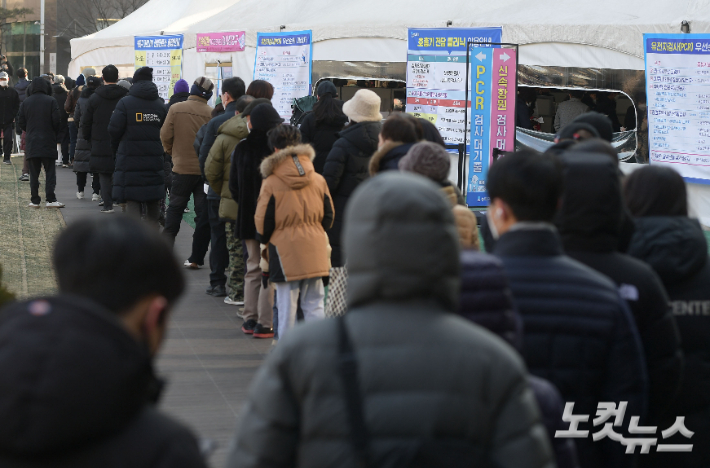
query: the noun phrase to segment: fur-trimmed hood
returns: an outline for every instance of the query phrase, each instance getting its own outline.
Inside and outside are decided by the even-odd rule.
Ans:
[[[414,143],[408,143],[388,141],[373,154],[369,164],[369,172],[371,177],[386,170],[398,170],[398,163],[401,158],[405,156]]]
[[[302,144],[295,146],[291,146],[278,151],[262,161],[260,168],[261,173],[264,179],[273,174],[281,177],[290,176],[301,178],[308,174],[309,170],[313,171],[312,161],[315,157],[315,152],[311,145],[307,144]],[[294,158],[293,157],[303,156],[307,157],[310,162],[309,167],[303,167],[304,174],[300,173],[298,168],[295,163],[291,163],[288,168],[285,168],[277,174],[275,174],[276,170],[285,160]]]

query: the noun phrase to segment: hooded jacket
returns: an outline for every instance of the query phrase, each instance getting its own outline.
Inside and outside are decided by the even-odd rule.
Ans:
[[[68,121],[68,114],[65,109],[65,105],[68,97],[68,92],[66,88],[63,84],[53,84],[52,86],[53,96],[57,101],[59,109],[61,122],[60,133],[67,129]],[[59,140],[58,143],[62,143]]]
[[[596,415],[598,402],[628,402],[626,414],[645,417],[647,396],[647,374],[643,350],[634,321],[615,284],[608,278],[563,254],[561,242],[554,226],[518,223],[498,239],[494,252],[503,262],[517,306],[523,320],[524,332],[522,354],[531,373],[554,383],[566,402],[575,402],[574,414]],[[634,457],[624,455],[625,446],[607,439],[593,443],[591,435],[587,438],[575,439],[582,468],[613,468],[633,466]],[[578,425],[581,430],[592,430],[591,422]]]
[[[72,468],[115,467],[204,467],[195,438],[185,427],[157,411],[153,406],[158,396],[159,383],[154,375],[150,355],[125,329],[115,315],[86,299],[65,295],[18,303],[5,308],[0,316],[0,427],[0,466],[15,468],[33,467]]]
[[[175,104],[169,110],[160,134],[161,139],[165,152],[171,155],[173,163],[173,172],[182,175],[202,175],[200,168],[198,156],[193,146],[196,134],[201,127],[209,122],[211,118],[211,109],[204,98],[192,95],[186,101]]]
[[[220,129],[223,124],[235,116],[236,106],[236,101],[231,101],[225,108],[224,112],[217,116],[212,118],[203,128],[203,137],[197,150],[201,172],[206,180],[205,169],[205,165],[211,149],[215,143]],[[206,198],[218,200],[221,198],[220,193],[214,190],[210,187]],[[244,130],[245,132],[240,140],[248,135],[248,130],[244,120]],[[236,144],[229,149],[229,156],[231,156],[231,152]],[[228,192],[228,183],[225,190]],[[220,215],[221,219],[226,219]]]
[[[496,334],[518,351],[522,348],[522,320],[516,309],[501,262],[491,255],[465,250],[461,255],[461,299],[459,307],[460,315]],[[567,424],[562,420],[564,403],[557,389],[549,381],[530,375],[527,379],[542,413],[548,437],[553,447],[558,468],[575,468],[579,467],[575,446],[572,439],[554,437],[557,430],[567,430]]]
[[[480,244],[476,217],[467,207],[459,204],[458,195],[457,191],[454,186],[447,181],[447,184],[442,188],[442,192],[447,199],[451,204],[455,219],[460,242],[462,247],[469,249],[480,250]]]
[[[170,98],[168,103],[166,106],[167,111],[169,111],[170,107],[174,104],[182,102],[184,102],[188,99],[190,95],[189,90],[188,92],[184,92],[174,93],[173,94]]]
[[[237,144],[231,157],[230,171],[228,185],[232,198],[239,205],[236,221],[235,237],[244,240],[256,239],[256,230],[254,218],[256,212],[257,202],[262,184],[262,178],[260,167],[263,159],[271,154],[267,139],[266,130],[253,129],[245,139]]]
[[[78,128],[73,167],[74,172],[78,172],[87,173],[91,172],[90,164],[91,152],[91,142],[85,138],[81,126],[81,119],[90,98],[95,93],[95,89],[84,85],[81,95],[76,103],[74,110],[74,120]]]
[[[335,143],[325,162],[323,173],[333,200],[336,215],[332,227],[328,232],[329,239],[332,249],[331,263],[333,267],[342,267],[345,263],[345,259],[341,252],[341,235],[343,223],[343,218],[349,197],[361,182],[369,177],[368,167],[371,156],[377,150],[378,138],[381,127],[380,122],[362,122],[353,125],[349,125],[340,132],[340,137]]]
[[[50,83],[43,78],[37,76],[32,82],[30,94],[21,105],[19,115],[19,127],[27,133],[25,154],[27,159],[40,158],[48,158],[57,159],[57,148],[56,144],[57,134],[60,128],[61,120],[57,102],[52,96]]]
[[[300,129],[303,143],[310,143],[313,147],[316,153],[313,163],[316,172],[322,175],[324,168],[326,159],[343,128],[348,121],[348,118],[342,112],[333,119],[330,119],[317,123],[315,113],[310,111],[304,118],[301,124]],[[342,108],[342,101],[337,101],[340,108]]]
[[[6,87],[0,87],[0,126],[4,128],[12,123],[15,119],[19,110],[20,105],[20,101],[18,93],[14,88],[8,86]]]
[[[110,120],[109,129],[112,145],[116,152],[116,170],[114,177],[113,198],[121,202],[130,201],[145,202],[159,200],[165,197],[164,158],[160,135],[160,129],[166,117],[164,101],[160,98],[156,85],[149,81],[137,81],[130,89],[127,96],[119,102]]]
[[[233,199],[229,186],[232,153],[238,143],[249,135],[246,120],[239,116],[234,116],[225,121],[218,129],[218,134],[208,153],[204,166],[204,174],[212,190],[221,196],[219,208],[219,218],[231,221],[236,221],[238,214],[238,203]],[[219,116],[212,120],[224,117]]]
[[[116,84],[99,86],[89,100],[82,116],[81,125],[85,138],[91,142],[91,172],[97,173],[112,174],[115,170],[115,151],[111,144],[111,136],[109,132],[109,123],[112,117],[114,110],[121,99],[128,94],[128,90]]]
[[[264,179],[262,184],[255,216],[257,239],[260,243],[268,245],[270,281],[275,282],[295,281],[329,276],[330,264],[328,253],[328,240],[325,230],[331,227],[333,220],[333,205],[326,183],[322,176],[316,173],[312,163],[316,153],[310,145],[299,145],[286,148],[275,153],[264,160],[261,165],[261,173]]]
[[[391,142],[387,142],[373,154],[369,164],[369,172],[371,177],[381,172],[389,170],[399,170],[398,166],[399,162],[407,153],[414,143]]]
[[[629,248],[629,254],[647,263],[658,273],[668,293],[671,303],[671,308],[679,329],[685,358],[685,369],[683,375],[681,389],[671,411],[675,416],[698,411],[710,407],[710,330],[710,265],[706,240],[698,220],[680,216],[678,217],[646,217],[636,219],[636,229]]]
[[[371,466],[408,466],[425,452],[433,455],[427,466],[495,466],[501,468],[554,467],[554,462],[534,398],[525,381],[525,366],[513,350],[492,334],[454,315],[458,298],[459,279],[458,240],[450,208],[432,182],[409,174],[390,173],[369,181],[353,195],[346,217],[347,231],[343,239],[348,252],[348,313],[344,319],[357,362],[357,375],[369,440]],[[297,326],[277,346],[258,371],[243,410],[228,467],[358,467],[351,440],[344,386],[339,375],[338,320],[324,320]]]
[[[618,171],[612,161],[605,155],[575,153],[564,157],[565,188],[562,205],[556,221],[565,251],[569,256],[612,279],[633,315],[643,345],[649,377],[649,414],[654,420],[665,413],[673,403],[680,385],[683,366],[683,357],[678,329],[670,310],[668,297],[659,278],[649,266],[628,255],[617,252],[622,216],[623,205]]]

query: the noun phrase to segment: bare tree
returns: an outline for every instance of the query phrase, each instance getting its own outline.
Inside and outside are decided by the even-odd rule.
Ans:
[[[59,23],[65,25],[64,30],[59,31],[59,36],[78,37],[94,33],[111,25],[117,20],[123,19],[145,4],[149,0],[62,0],[62,14],[64,21]]]

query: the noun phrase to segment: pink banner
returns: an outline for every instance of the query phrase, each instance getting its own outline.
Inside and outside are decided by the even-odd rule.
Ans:
[[[490,136],[491,148],[497,148],[502,151],[511,152],[515,150],[515,116],[517,59],[515,49],[501,49],[494,49],[493,55],[491,117],[491,132]]]
[[[196,46],[197,52],[226,52],[243,51],[245,47],[245,31],[239,32],[197,33]]]

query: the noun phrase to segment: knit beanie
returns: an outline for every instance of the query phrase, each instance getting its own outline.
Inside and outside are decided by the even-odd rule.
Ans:
[[[275,127],[284,121],[270,103],[265,105],[265,103],[259,105],[254,108],[250,115],[251,126],[253,130],[260,130],[265,132]]]
[[[86,84],[85,78],[83,74],[81,74],[77,77],[76,82],[76,87],[82,86]]]
[[[269,99],[263,98],[255,98],[257,99],[253,99],[249,104],[248,103],[244,110],[240,115],[245,116],[243,117],[249,116],[254,109],[256,107],[261,104],[267,104],[271,105],[271,101]]]
[[[83,69],[82,73],[85,78],[87,78],[90,76],[96,75],[96,72],[94,68],[90,67]]]
[[[442,146],[431,142],[421,142],[412,146],[404,157],[399,161],[398,166],[401,171],[414,172],[422,175],[436,182],[442,182],[446,180],[449,174],[451,157]]]
[[[150,67],[144,66],[135,71],[133,78],[134,82],[143,81],[152,81],[153,77],[153,69]]]
[[[175,94],[189,92],[190,88],[188,83],[185,79],[180,79],[175,83],[174,88],[174,92]]]
[[[203,76],[199,76],[195,81],[192,86],[190,90],[190,94],[192,95],[201,97],[207,100],[211,98],[214,85],[210,79]]]
[[[120,86],[127,90],[130,90],[131,84],[131,83],[125,80],[120,80],[116,83]]]
[[[90,76],[87,80],[87,81],[86,85],[90,88],[94,88],[93,89],[97,88],[102,85],[102,79],[97,76]]]
[[[611,142],[613,133],[613,129],[611,121],[606,115],[596,112],[587,112],[580,115],[572,121],[576,123],[581,122],[589,124],[596,129],[600,137],[606,141]]]

